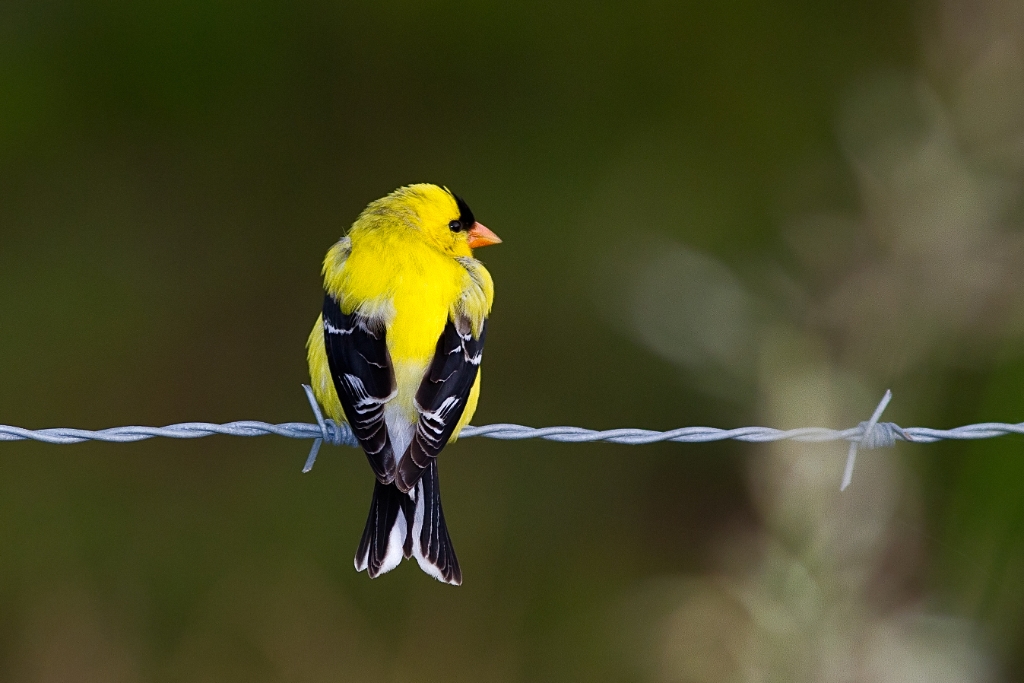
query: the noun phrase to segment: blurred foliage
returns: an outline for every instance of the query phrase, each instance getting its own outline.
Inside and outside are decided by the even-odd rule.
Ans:
[[[966,55],[986,36],[975,14],[913,3],[572,3],[163,1],[139,3],[42,1],[0,3],[0,423],[94,427],[235,419],[306,420],[304,341],[319,308],[321,256],[367,202],[406,182],[436,181],[457,190],[506,243],[480,253],[498,283],[477,422],[664,428],[826,418],[841,427],[865,418],[887,385],[897,394],[886,418],[928,427],[1023,418],[1020,325],[1013,316],[986,316],[1017,295],[1013,261],[920,258],[940,267],[919,272],[912,238],[934,222],[920,207],[979,207],[967,220],[1017,235],[1016,167],[1008,170],[993,136],[1016,120],[978,94],[1016,94],[1017,81],[975,79],[976,90],[961,88],[946,32],[963,27]],[[674,668],[680,649],[638,667],[616,647],[651,628],[687,636],[707,613],[730,625],[715,596],[762,591],[743,614],[776,614],[765,606],[801,593],[779,575],[832,581],[831,567],[804,541],[800,500],[832,521],[837,490],[797,486],[782,518],[755,482],[787,482],[746,464],[787,455],[738,444],[632,447],[467,440],[444,452],[445,509],[467,581],[453,591],[406,565],[372,583],[350,565],[369,501],[371,475],[358,451],[326,449],[312,474],[299,476],[306,447],[283,439],[214,440],[64,447],[4,443],[0,475],[0,678],[19,681],[384,680],[718,680],[713,668]],[[975,622],[978,647],[1019,675],[1023,596],[1015,579],[1024,556],[1020,439],[899,449],[879,457],[911,468],[876,469],[892,496],[871,524],[905,524],[904,534],[860,537],[864,571],[885,573],[886,550],[912,539],[910,558],[892,581],[842,592],[835,605],[922,605]],[[799,462],[826,463],[809,481],[838,484],[841,453],[804,448]],[[864,621],[876,642],[926,614]],[[748,573],[712,593],[691,592],[722,570],[737,563]],[[967,156],[948,155],[916,153],[934,140]],[[925,241],[956,245],[961,223]],[[983,252],[1006,256],[1017,247],[991,238]],[[679,610],[662,630],[673,598],[705,607]],[[899,203],[879,189],[909,178]],[[980,281],[994,283],[975,298],[956,299]],[[967,644],[957,627],[933,642]],[[905,308],[871,307],[896,292]],[[973,205],[949,188],[978,187]],[[787,640],[759,665],[795,651]],[[953,168],[945,185],[924,171]],[[647,585],[671,585],[651,603]]]

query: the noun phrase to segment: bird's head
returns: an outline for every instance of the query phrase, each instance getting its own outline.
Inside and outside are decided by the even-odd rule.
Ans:
[[[499,243],[501,239],[493,232],[477,221],[466,202],[446,188],[431,184],[415,184],[399,188],[385,197],[371,203],[363,212],[353,227],[358,228],[394,230],[410,229],[411,235],[422,239],[443,252],[454,257],[472,256],[472,249]]]

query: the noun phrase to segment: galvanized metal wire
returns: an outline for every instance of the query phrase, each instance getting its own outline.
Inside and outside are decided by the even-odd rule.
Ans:
[[[1012,434],[1024,434],[1024,423],[981,423],[946,429],[919,427],[904,428],[892,423],[878,421],[892,397],[888,390],[870,419],[851,428],[841,430],[813,427],[784,430],[757,426],[723,429],[708,427],[686,427],[665,431],[630,428],[595,430],[571,426],[535,428],[516,424],[497,424],[465,427],[459,438],[483,437],[502,440],[540,439],[568,443],[600,442],[630,445],[640,445],[663,442],[686,443],[703,443],[725,440],[759,443],[787,440],[816,443],[842,441],[851,443],[840,489],[845,489],[851,481],[858,448],[889,448],[899,441],[930,443],[942,440],[963,440],[986,439]],[[239,421],[222,424],[198,422],[181,423],[160,427],[129,426],[95,430],[67,428],[29,429],[0,424],[0,441],[32,440],[52,444],[69,444],[91,441],[122,443],[134,442],[157,437],[191,439],[219,435],[250,437],[270,435],[314,440],[303,471],[307,472],[312,468],[321,444],[359,446],[348,426],[324,418],[309,386],[303,385],[315,417],[316,423],[294,422],[275,424],[258,421]]]

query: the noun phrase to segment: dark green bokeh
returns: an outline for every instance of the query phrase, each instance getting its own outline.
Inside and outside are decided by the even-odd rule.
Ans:
[[[789,180],[810,158],[840,165],[834,133],[837,107],[850,84],[873,70],[913,66],[919,49],[915,3],[568,3],[259,3],[258,2],[8,3],[0,16],[0,423],[35,427],[310,419],[299,384],[307,379],[303,345],[320,303],[321,256],[367,202],[409,182],[435,181],[456,189],[506,242],[479,254],[498,283],[477,422],[666,428],[695,424],[737,426],[758,419],[751,405],[707,399],[681,373],[618,331],[597,295],[608,253],[650,227],[731,263],[787,257],[778,233],[780,216],[803,207]],[[63,447],[9,442],[0,457],[0,678],[35,681],[103,670],[108,680],[630,680],[637,675],[608,654],[608,610],[621,592],[647,577],[700,570],[710,534],[749,515],[738,445],[627,447],[468,440],[446,450],[442,467],[447,517],[467,582],[458,590],[439,585],[409,565],[373,582],[352,570],[351,556],[365,519],[372,478],[360,453],[326,448],[312,474],[299,475],[307,444],[279,439],[213,439]],[[1019,566],[1021,517],[1017,440],[945,448],[926,484],[935,547],[927,578],[959,613],[999,621],[998,594],[964,595],[961,543],[995,515],[1006,529],[989,531],[1008,559],[993,572]],[[950,380],[926,414],[904,411],[927,424],[1023,419],[1018,366],[1001,372],[993,362],[962,382]],[[64,613],[100,633],[82,645]],[[850,202],[840,181],[830,201]]]

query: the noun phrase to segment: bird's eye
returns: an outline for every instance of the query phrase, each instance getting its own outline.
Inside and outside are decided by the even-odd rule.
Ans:
[[[458,232],[462,230],[462,223],[458,220],[452,220],[449,224],[450,230],[454,232]]]

